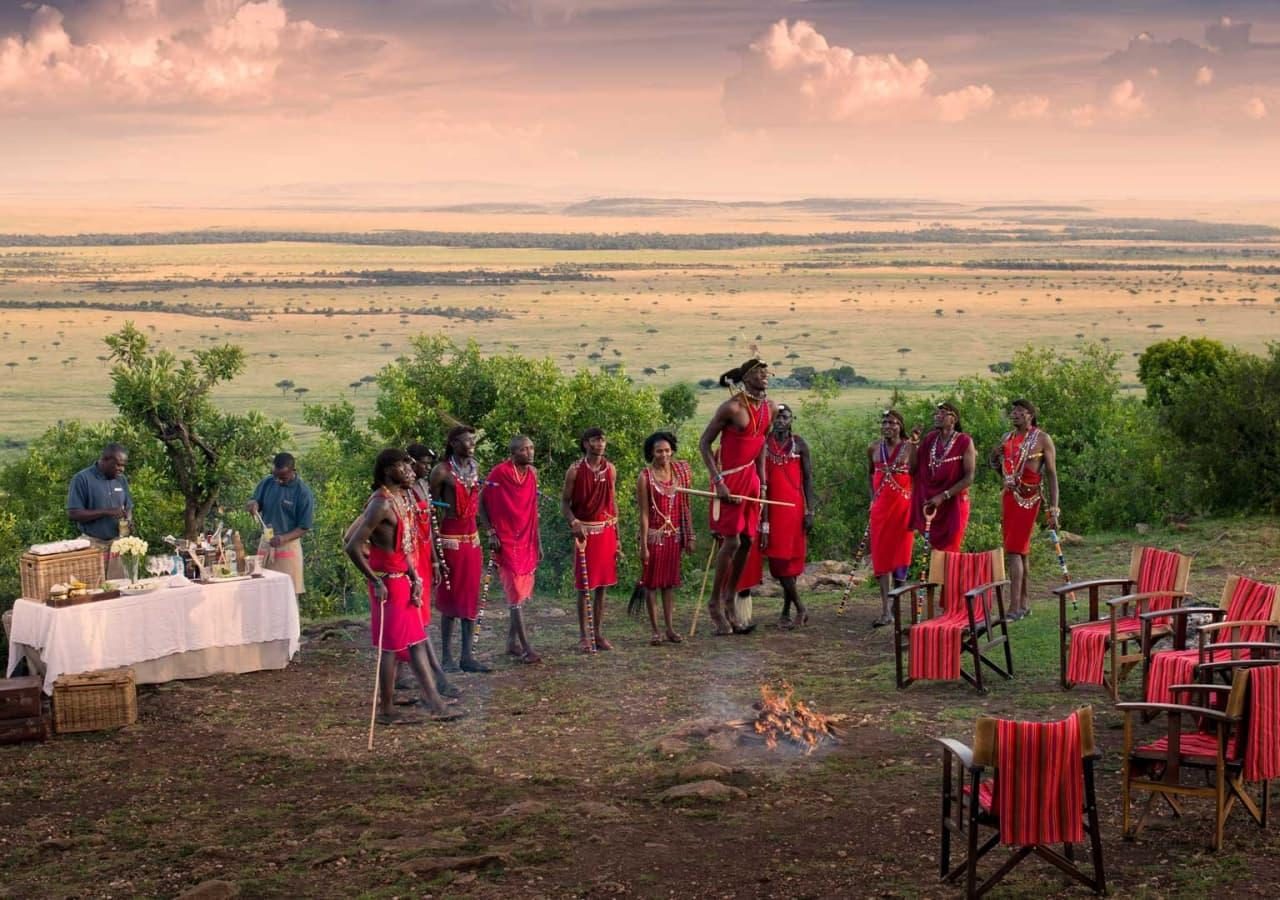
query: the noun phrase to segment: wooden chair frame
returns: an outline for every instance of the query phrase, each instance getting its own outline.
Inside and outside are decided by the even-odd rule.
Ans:
[[[1163,799],[1177,818],[1184,815],[1180,797],[1212,798],[1216,807],[1212,849],[1222,849],[1226,821],[1238,801],[1260,827],[1267,827],[1270,798],[1270,781],[1262,783],[1261,806],[1249,795],[1243,772],[1245,748],[1251,724],[1247,701],[1249,671],[1256,667],[1280,665],[1280,660],[1236,660],[1200,666],[1203,677],[1209,681],[1219,674],[1230,674],[1231,685],[1202,683],[1171,686],[1176,698],[1182,694],[1201,699],[1200,703],[1121,703],[1116,707],[1125,713],[1122,776],[1122,835],[1127,841],[1135,838],[1144,828],[1159,799]],[[1163,752],[1135,750],[1135,718],[1151,711],[1166,716],[1167,746]],[[1181,753],[1183,717],[1199,720],[1202,730],[1211,725],[1217,748],[1213,756],[1194,756]],[[1131,811],[1133,790],[1150,793],[1143,812],[1134,820]],[[1204,785],[1184,784],[1181,777],[1183,769],[1203,775]],[[1155,773],[1150,777],[1134,777],[1135,762]],[[1235,738],[1235,756],[1229,754],[1231,739]],[[1216,700],[1219,708],[1209,706]]]
[[[1010,584],[1006,577],[1003,552],[997,549],[986,552],[993,555],[992,570],[995,580],[968,590],[964,595],[968,620],[961,642],[961,656],[970,655],[973,663],[973,673],[961,669],[961,677],[975,687],[979,693],[986,693],[982,669],[984,664],[1007,681],[1013,677],[1013,664],[1004,599]],[[909,678],[907,663],[910,646],[910,631],[915,625],[933,618],[942,611],[938,592],[942,586],[945,569],[946,551],[935,550],[931,551],[928,581],[907,584],[888,592],[893,606],[896,684],[899,689],[904,689],[916,679]],[[989,657],[990,651],[1003,646],[1005,660],[1003,668]],[[909,594],[908,615],[904,616],[901,599]],[[980,606],[983,616],[980,621],[976,612]],[[921,591],[925,595],[922,606]]]
[[[1113,701],[1119,701],[1119,685],[1133,668],[1143,664],[1152,642],[1181,629],[1178,639],[1185,643],[1186,616],[1175,617],[1174,623],[1158,625],[1151,621],[1149,630],[1144,626],[1134,631],[1122,630],[1118,627],[1121,620],[1132,615],[1141,618],[1152,600],[1158,597],[1172,597],[1180,600],[1191,596],[1186,590],[1192,557],[1181,554],[1174,590],[1137,593],[1131,593],[1138,582],[1143,547],[1135,546],[1132,552],[1129,576],[1125,578],[1108,578],[1070,583],[1052,589],[1059,606],[1060,652],[1060,683],[1063,690],[1070,690],[1075,684],[1067,679],[1068,657],[1072,626],[1102,621],[1102,603],[1106,604],[1110,625],[1110,633],[1107,644],[1110,665],[1103,683]],[[1082,622],[1068,622],[1068,603],[1074,593],[1088,592],[1088,619]],[[1121,595],[1111,599],[1103,599],[1101,591],[1110,587],[1119,588]],[[1163,611],[1151,619],[1162,617]]]
[[[973,749],[952,739],[937,739],[943,746],[942,824],[941,833],[940,876],[944,881],[954,881],[964,874],[966,898],[978,898],[996,885],[1028,855],[1035,854],[1099,894],[1107,892],[1094,778],[1094,763],[1100,756],[1094,741],[1092,707],[1079,709],[1080,732],[1084,779],[1084,824],[1089,843],[1093,876],[1089,876],[1076,864],[1073,844],[1064,844],[1061,854],[1048,845],[1034,844],[1017,847],[1006,861],[980,885],[977,880],[977,863],[1000,843],[999,820],[996,812],[983,810],[978,799],[984,771],[995,768],[997,756],[997,724],[996,719],[984,717],[977,720]],[[966,855],[958,865],[951,867],[952,835],[965,842]],[[979,844],[979,828],[996,829],[993,835]]]
[[[1198,661],[1196,674],[1191,680],[1200,683],[1199,667],[1214,660],[1214,651],[1231,650],[1233,659],[1268,658],[1275,655],[1280,634],[1280,589],[1276,592],[1268,620],[1227,620],[1229,605],[1242,576],[1230,575],[1224,585],[1219,607],[1178,607],[1171,610],[1144,613],[1139,617],[1142,624],[1142,645],[1144,649],[1142,697],[1147,698],[1153,659],[1161,653],[1187,650],[1187,617],[1191,615],[1209,615],[1212,621],[1197,630]],[[1152,623],[1157,618],[1172,618],[1176,620],[1172,632],[1172,648],[1155,650]],[[1232,639],[1234,629],[1257,627],[1265,629],[1263,641],[1258,642],[1244,642]],[[1226,640],[1212,643],[1212,639],[1225,633]]]

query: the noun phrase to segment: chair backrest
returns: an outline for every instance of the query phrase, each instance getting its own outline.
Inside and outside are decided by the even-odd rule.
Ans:
[[[1083,760],[1096,754],[1091,707],[1083,707],[1059,722],[1041,723],[1000,720],[985,717],[978,719],[973,750],[975,765],[995,767],[994,805],[999,819],[1002,843],[1018,845],[1076,842],[1083,839],[1082,811],[1084,791]]]
[[[941,585],[941,604],[944,611],[949,612],[963,606],[963,595],[969,590],[980,585],[1006,579],[1003,551],[996,549],[977,553],[970,553],[935,550],[931,552],[928,581]]]
[[[1256,581],[1243,576],[1230,575],[1224,586],[1220,606],[1227,609],[1225,622],[1256,621],[1269,621],[1280,624],[1280,592],[1275,585]],[[1216,636],[1219,641],[1237,641],[1256,642],[1266,640],[1266,628],[1262,626],[1249,626],[1241,629],[1222,629]]]
[[[1138,546],[1133,548],[1129,577],[1134,584],[1133,593],[1143,593],[1161,591],[1186,591],[1192,557],[1176,552]],[[1156,597],[1149,603],[1149,610],[1162,610],[1178,605],[1178,599],[1173,597]]]

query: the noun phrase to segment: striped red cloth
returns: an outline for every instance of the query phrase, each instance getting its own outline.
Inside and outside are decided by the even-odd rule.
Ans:
[[[1251,782],[1266,781],[1280,776],[1280,667],[1268,666],[1250,670],[1250,724],[1245,751],[1244,768],[1245,780]]]
[[[1083,840],[1084,783],[1078,714],[1074,713],[1065,720],[1051,723],[1035,723],[1001,720],[997,721],[997,758],[995,802],[999,819],[1001,843],[1012,845],[1074,843]]]
[[[912,679],[953,680],[961,678],[961,638],[969,623],[964,595],[968,590],[993,580],[992,556],[991,552],[977,553],[949,553],[945,553],[941,600],[942,612],[931,619],[914,625],[909,632],[909,674]],[[982,604],[975,604],[975,622],[981,622],[985,618]]]
[[[1159,652],[1153,655],[1146,695],[1147,702],[1160,703],[1174,703],[1169,690],[1170,685],[1192,683],[1195,679],[1195,669],[1199,661],[1199,651],[1193,650]],[[1277,587],[1241,577],[1238,581],[1227,606],[1226,622],[1270,619]],[[1233,641],[1260,641],[1265,639],[1265,626],[1249,626],[1238,629],[1223,629],[1231,636],[1219,638]],[[1231,651],[1213,651],[1209,656],[1214,663],[1231,659]]]
[[[1188,732],[1181,734],[1179,741],[1180,757],[1195,757],[1216,759],[1218,746],[1216,734],[1201,732]],[[1163,754],[1167,752],[1168,740],[1167,736],[1138,748],[1136,752],[1147,752]],[[1229,761],[1237,758],[1237,744],[1235,736],[1229,738],[1226,757]]]
[[[1105,677],[1105,657],[1110,635],[1109,619],[1105,619],[1072,626],[1067,669],[1067,680],[1072,683],[1103,684]],[[1181,557],[1178,553],[1143,547],[1134,593],[1175,590]],[[1135,634],[1141,630],[1140,620],[1135,617],[1127,617],[1118,621],[1117,634]],[[1150,601],[1145,611],[1168,609],[1177,601],[1171,597],[1156,597]],[[1164,624],[1164,620],[1156,620],[1156,625]]]
[[[994,805],[994,782],[991,778],[979,782],[978,799],[978,804],[981,811],[989,813],[992,812]],[[963,789],[965,794],[971,796],[972,790],[970,785],[965,785]]]

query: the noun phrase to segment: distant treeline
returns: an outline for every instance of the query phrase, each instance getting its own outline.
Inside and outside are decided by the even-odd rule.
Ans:
[[[319,272],[303,277],[287,278],[248,278],[242,277],[123,280],[102,279],[80,282],[83,287],[100,292],[152,292],[197,289],[230,289],[257,288],[298,290],[359,288],[397,286],[505,286],[525,283],[611,281],[607,276],[597,275],[562,267],[542,270],[493,271],[489,270],[445,271],[418,271],[402,270]]]
[[[74,235],[0,234],[0,247],[43,247],[200,245],[281,242],[390,246],[431,246],[479,249],[630,250],[722,250],[768,246],[850,245],[897,243],[945,244],[1038,243],[1072,242],[1089,240],[1203,242],[1273,239],[1280,235],[1280,230],[1271,226],[1156,219],[1071,219],[1037,220],[1037,224],[1063,224],[1064,231],[1030,227],[994,230],[935,226],[907,231],[819,232],[806,234],[746,233],[667,234],[658,232],[607,234],[593,233],[459,232],[400,230],[366,232],[249,231],[245,230],[150,232],[127,234],[95,233]]]
[[[1280,275],[1280,266],[1255,265],[1233,266],[1222,264],[1132,263],[1096,261],[1014,260],[985,260],[945,261],[918,259],[893,259],[889,260],[827,261],[811,261],[791,262],[783,265],[783,270],[800,269],[808,270],[881,268],[885,267],[904,268],[957,268],[982,270],[1037,271],[1062,271],[1066,272],[1089,271],[1126,272],[1221,272],[1246,275]]]
[[[515,317],[510,313],[495,307],[419,306],[389,307],[368,307],[357,309],[344,309],[332,307],[307,308],[296,306],[279,309],[251,306],[226,307],[219,305],[210,306],[190,303],[169,303],[159,300],[143,300],[137,303],[83,300],[0,300],[0,309],[92,309],[121,312],[145,312],[250,321],[256,317],[281,314],[298,315],[316,315],[330,317],[341,315],[361,315],[437,316],[444,318],[482,321]]]

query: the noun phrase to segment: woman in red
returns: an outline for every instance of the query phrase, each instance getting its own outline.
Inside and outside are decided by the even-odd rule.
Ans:
[[[695,542],[688,496],[676,489],[691,487],[691,474],[688,463],[674,460],[677,444],[676,436],[665,431],[649,435],[644,444],[644,454],[647,464],[637,478],[637,508],[639,512],[639,550],[642,567],[641,584],[645,591],[645,600],[652,633],[650,645],[660,645],[664,640],[658,629],[656,609],[656,593],[661,591],[666,641],[673,643],[683,642],[672,623],[675,589],[681,585],[681,561],[683,553],[692,551]]]
[[[962,431],[958,409],[947,401],[937,405],[934,414],[934,429],[924,436],[917,450],[914,472],[912,507],[912,527],[919,532],[928,531],[930,549],[957,552],[961,550],[970,514],[968,487],[972,484],[976,471],[976,451],[970,436]],[[925,528],[924,509],[927,505],[933,508],[934,516],[929,528]]]
[[[782,585],[784,600],[779,625],[784,628],[807,625],[809,613],[799,598],[796,580],[804,571],[807,552],[807,535],[813,525],[813,511],[816,506],[810,451],[807,441],[792,432],[793,412],[786,404],[779,403],[771,432],[765,447],[766,499],[782,505],[764,507],[762,511],[760,547],[769,562],[770,573]],[[794,624],[790,614],[793,606],[795,610]]]
[[[870,515],[871,554],[874,572],[879,584],[882,603],[882,613],[872,624],[878,628],[893,622],[889,599],[890,582],[899,583],[903,580],[895,577],[895,570],[910,568],[914,536],[911,526],[912,474],[915,464],[916,446],[903,439],[904,420],[896,410],[886,410],[881,421],[881,439],[869,445],[867,452],[872,501]]]

